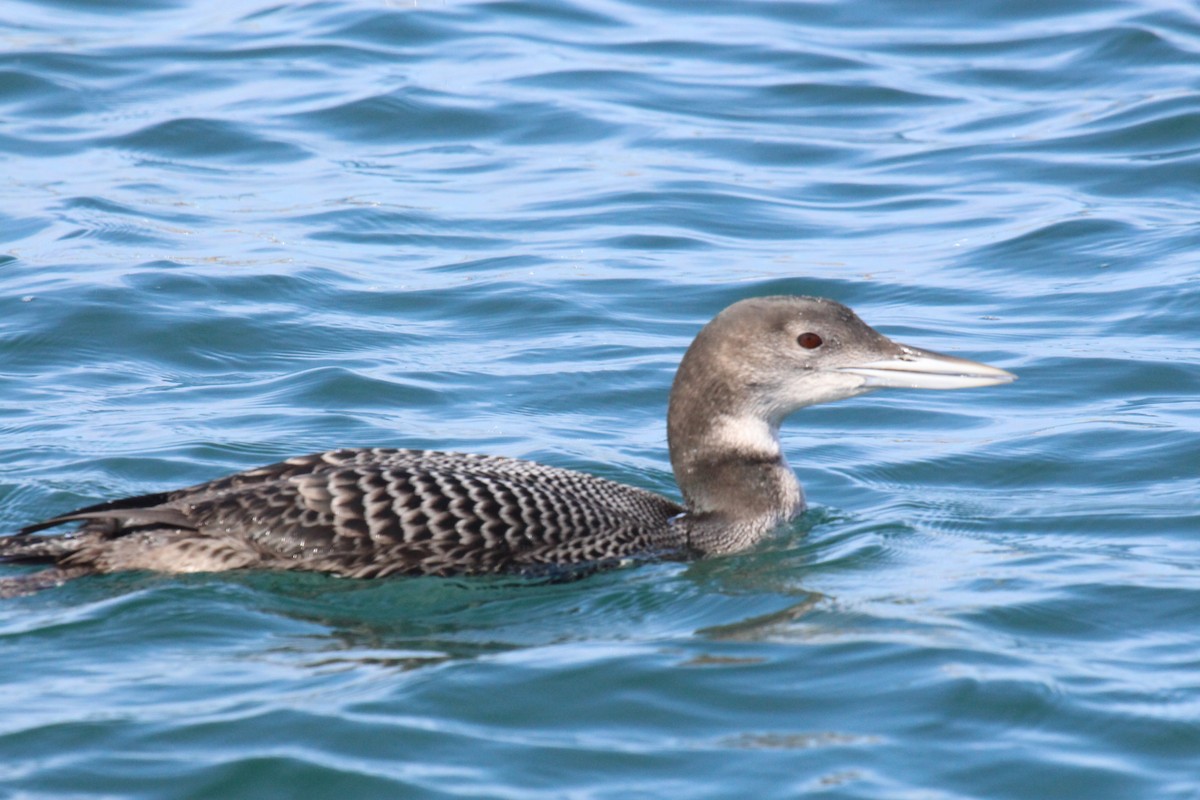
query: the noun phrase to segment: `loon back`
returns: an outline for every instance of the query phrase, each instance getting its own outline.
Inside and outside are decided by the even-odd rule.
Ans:
[[[419,450],[374,448],[337,450],[288,460],[186,488],[91,506],[27,527],[17,536],[0,539],[0,560],[51,563],[98,572],[143,569],[173,572],[199,572],[249,568],[314,570],[358,579],[410,574],[538,573],[638,556],[685,554],[688,543],[681,527],[672,535],[669,520],[683,511],[681,506],[653,493],[575,471],[510,458]],[[28,534],[71,521],[85,522],[74,535],[43,537]]]

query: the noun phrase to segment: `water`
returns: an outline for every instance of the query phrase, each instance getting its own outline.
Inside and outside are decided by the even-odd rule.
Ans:
[[[100,498],[165,489],[299,453],[352,444],[427,446],[537,458],[673,494],[662,424],[667,387],[682,349],[711,314],[739,297],[784,291],[835,296],[896,339],[996,363],[1021,375],[1018,384],[959,393],[888,392],[797,414],[783,438],[815,508],[761,551],[689,565],[648,565],[558,586],[495,580],[338,581],[315,575],[106,576],[0,604],[0,796],[19,798],[481,797],[1200,798],[1200,509],[1198,189],[1200,185],[1200,15],[1191,3],[655,2],[258,2],[10,0],[0,25],[0,528],[7,530]]]

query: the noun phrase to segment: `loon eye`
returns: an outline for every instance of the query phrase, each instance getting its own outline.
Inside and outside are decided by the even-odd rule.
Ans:
[[[815,333],[811,332],[807,332],[798,336],[797,343],[802,347],[806,349],[814,349],[820,347],[823,343],[822,337]]]

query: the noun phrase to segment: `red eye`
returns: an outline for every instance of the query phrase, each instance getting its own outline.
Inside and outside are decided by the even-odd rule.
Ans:
[[[814,349],[819,347],[823,344],[823,340],[817,333],[807,332],[800,335],[797,339],[797,343],[802,347],[806,349]]]

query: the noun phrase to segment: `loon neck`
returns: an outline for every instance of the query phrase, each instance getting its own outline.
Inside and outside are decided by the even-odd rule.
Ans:
[[[720,373],[700,368],[685,357],[673,387],[668,414],[668,439],[673,471],[691,518],[704,517],[728,526],[748,526],[763,531],[800,513],[805,508],[801,487],[782,454],[778,433],[780,420],[774,420],[721,379]]]

